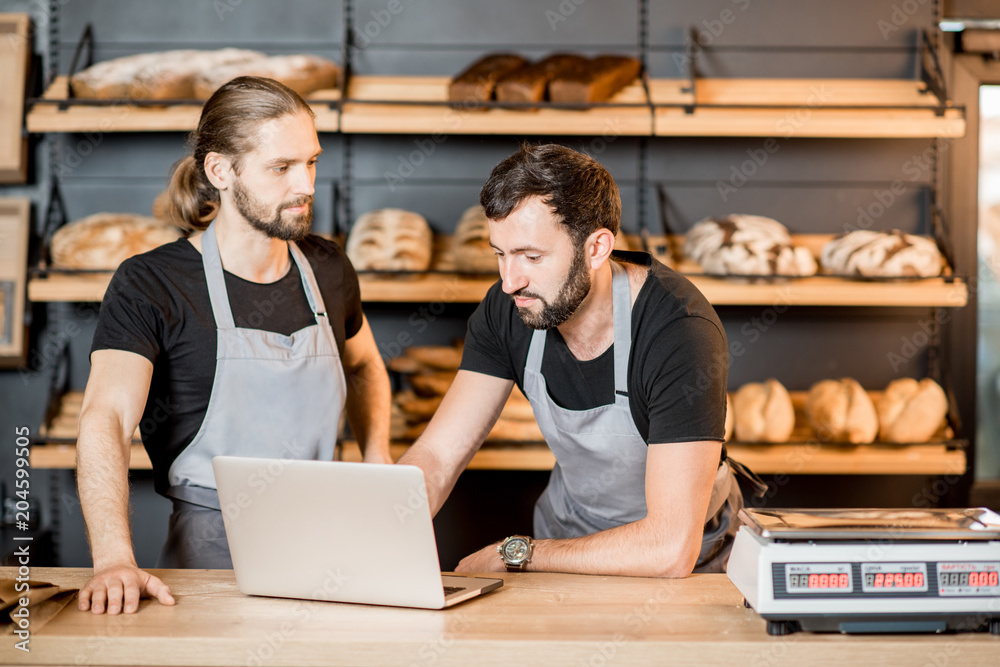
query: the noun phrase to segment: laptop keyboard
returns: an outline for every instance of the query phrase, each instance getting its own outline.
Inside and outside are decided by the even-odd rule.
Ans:
[[[465,590],[465,587],[457,586],[459,587],[451,586],[443,586],[445,596]]]

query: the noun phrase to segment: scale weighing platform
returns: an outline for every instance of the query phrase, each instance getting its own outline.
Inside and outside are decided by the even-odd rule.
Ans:
[[[745,597],[745,603],[764,618],[770,635],[783,635],[802,630],[854,633],[938,632],[987,630],[1000,636],[1000,516],[988,509],[743,509],[739,514],[743,523],[736,536],[727,569],[729,578]]]

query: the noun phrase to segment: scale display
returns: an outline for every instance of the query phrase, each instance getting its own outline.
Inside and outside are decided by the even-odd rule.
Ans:
[[[919,592],[928,591],[927,568],[925,563],[861,563],[862,579],[862,591],[866,593]]]
[[[786,564],[786,590],[790,593],[843,593],[852,591],[851,565],[847,563],[802,563],[798,564]]]
[[[1000,562],[964,562],[962,563],[939,563],[937,567],[938,591],[941,596],[1000,596]]]

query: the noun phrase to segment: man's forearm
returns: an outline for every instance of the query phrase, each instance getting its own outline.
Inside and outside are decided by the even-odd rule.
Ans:
[[[424,474],[429,509],[432,517],[438,512],[450,494],[460,473],[464,466],[449,466],[443,463],[435,454],[430,446],[418,440],[399,459],[398,464],[413,465],[420,467]]]
[[[95,572],[114,565],[136,565],[131,539],[128,511],[129,505],[128,471],[130,451],[130,438],[126,440],[119,425],[107,417],[89,417],[85,415],[81,420],[80,435],[77,447],[77,463],[78,493],[90,543]]]
[[[347,376],[347,394],[346,401],[347,419],[356,438],[365,462],[392,463],[389,447],[391,390],[387,371],[379,358],[378,363],[372,362],[363,365]]]
[[[577,538],[536,541],[529,571],[561,572],[626,576],[665,577],[684,577],[690,574],[696,563],[700,549],[702,530],[669,531],[644,519],[638,521]]]

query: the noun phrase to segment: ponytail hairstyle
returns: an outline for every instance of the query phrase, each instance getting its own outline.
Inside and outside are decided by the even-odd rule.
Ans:
[[[204,230],[216,215],[220,204],[219,192],[210,182],[205,171],[205,157],[213,151],[231,159],[237,175],[241,171],[246,154],[252,151],[259,141],[259,128],[262,123],[291,114],[305,113],[314,118],[314,112],[297,93],[275,80],[261,77],[244,76],[233,79],[219,88],[204,105],[197,128],[189,135],[188,146],[192,152],[174,165],[165,201],[158,202],[161,217],[184,230]]]

